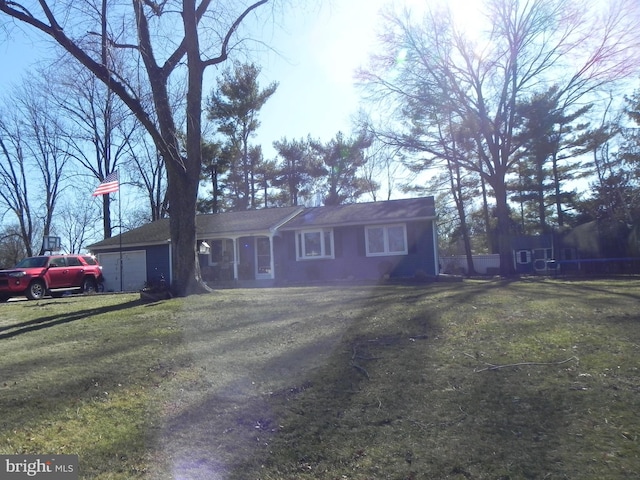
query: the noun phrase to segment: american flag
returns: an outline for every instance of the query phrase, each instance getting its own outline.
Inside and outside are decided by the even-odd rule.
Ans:
[[[104,179],[99,185],[93,193],[93,196],[103,195],[119,191],[119,180],[118,171],[116,170],[107,175]]]

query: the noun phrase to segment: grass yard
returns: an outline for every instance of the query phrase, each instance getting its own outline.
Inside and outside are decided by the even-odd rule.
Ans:
[[[516,281],[469,281],[454,284],[312,287],[230,290],[149,304],[140,303],[137,295],[108,295],[14,302],[0,305],[0,454],[79,454],[81,479],[269,480],[333,479],[623,479],[640,477],[640,280],[572,281],[538,279]]]

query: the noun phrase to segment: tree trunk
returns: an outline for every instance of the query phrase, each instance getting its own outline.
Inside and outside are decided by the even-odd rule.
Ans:
[[[463,209],[461,220],[461,228],[463,235],[463,241],[466,259],[467,265],[467,275],[476,275],[475,267],[473,261],[473,257],[470,238],[468,229],[468,225],[464,216],[464,209]]]
[[[537,188],[536,194],[537,198],[540,234],[546,234],[548,230],[546,219],[545,190],[544,180],[545,182],[544,162],[546,158],[536,158],[536,166]]]
[[[511,224],[507,196],[506,186],[504,182],[496,182],[496,185],[491,185],[494,191],[496,202],[497,231],[498,241],[498,252],[500,256],[500,271],[502,276],[509,276],[514,273],[513,258],[511,244]]]
[[[489,252],[491,252],[493,243],[493,239],[491,233],[491,224],[490,219],[485,176],[484,174],[482,161],[478,162],[478,163],[482,196],[482,209],[483,217],[485,225],[485,239],[487,248]]]
[[[183,19],[185,32],[188,72],[188,86],[186,98],[186,158],[181,158],[177,149],[174,157],[167,163],[172,262],[172,292],[179,297],[208,290],[201,278],[197,255],[196,236],[196,212],[197,198],[202,162],[202,131],[201,127],[203,70],[204,66],[201,61],[197,30],[197,18],[194,0],[183,0]]]
[[[562,206],[560,186],[560,182],[558,169],[557,154],[554,152],[552,159],[553,178],[554,182],[557,219],[558,227],[561,228],[564,226],[564,219]]]
[[[171,288],[173,293],[178,296],[183,296],[193,293],[201,292],[205,290],[201,280],[197,259],[196,240],[196,216],[195,207],[197,196],[198,179],[193,179],[194,175],[186,172],[177,165],[171,164],[168,169],[169,183],[168,193],[170,214],[169,219],[170,228],[172,276]]]
[[[218,213],[218,191],[219,187],[218,180],[218,165],[216,160],[216,163],[212,165],[211,171],[212,181],[212,213]]]
[[[467,275],[475,275],[476,273],[474,265],[468,225],[466,221],[466,214],[464,204],[464,200],[462,188],[462,181],[459,164],[447,160],[451,188],[460,221],[460,227],[463,239],[463,242],[467,265]],[[455,170],[455,177],[454,174],[454,168]]]

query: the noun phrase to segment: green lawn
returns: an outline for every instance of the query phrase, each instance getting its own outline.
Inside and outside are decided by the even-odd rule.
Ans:
[[[640,475],[640,280],[603,281],[524,280],[520,281],[468,281],[448,284],[314,287],[227,290],[152,304],[140,303],[137,295],[100,295],[0,304],[0,453],[79,454],[81,479],[264,479],[597,479],[636,478]]]

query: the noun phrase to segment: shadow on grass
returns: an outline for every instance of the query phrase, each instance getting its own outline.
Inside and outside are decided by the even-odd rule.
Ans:
[[[474,367],[460,352],[474,351],[476,339],[493,349],[509,338],[492,340],[479,323],[477,337],[454,338],[447,321],[452,319],[460,325],[474,324],[471,311],[489,306],[502,317],[545,294],[560,299],[571,291],[577,300],[584,295],[583,289],[551,285],[533,291],[517,281],[474,282],[457,288],[445,287],[374,289],[368,294],[341,306],[339,298],[326,313],[337,317],[342,309],[359,309],[359,314],[339,318],[343,325],[314,333],[311,322],[279,322],[277,314],[267,318],[276,336],[297,338],[286,350],[269,353],[270,343],[256,331],[248,330],[255,322],[219,326],[221,332],[237,331],[237,346],[246,353],[230,364],[224,357],[236,340],[227,338],[217,345],[215,328],[208,331],[208,345],[194,333],[186,341],[192,344],[194,363],[206,371],[203,383],[175,394],[176,411],[167,421],[159,435],[165,471],[154,478],[199,478],[233,480],[252,478],[272,479],[397,478],[493,478],[497,479],[561,477],[572,471],[558,450],[566,439],[567,415],[576,414],[574,405],[583,393],[568,384],[566,370],[574,365],[473,373]],[[524,333],[534,335],[536,311],[527,309]],[[459,309],[459,316],[443,318],[443,310]],[[234,372],[232,378],[222,379],[227,369]],[[520,324],[517,316],[505,328]]]
[[[459,354],[477,349],[509,348],[510,336],[493,339],[494,334],[518,323],[517,333],[536,339],[536,328],[545,329],[556,317],[538,322],[538,311],[524,308],[536,295],[559,299],[572,294],[568,311],[590,291],[575,285],[544,284],[532,290],[524,283],[496,281],[449,285],[375,287],[368,291],[339,289],[292,289],[273,292],[230,292],[231,297],[194,299],[178,316],[184,320],[167,322],[166,344],[161,347],[149,330],[157,325],[154,310],[93,330],[70,357],[20,358],[11,370],[27,369],[37,376],[47,362],[70,364],[95,361],[85,375],[67,379],[62,371],[56,391],[73,392],[62,404],[44,390],[33,390],[34,415],[48,421],[57,414],[71,416],[86,399],[108,418],[127,407],[108,405],[104,391],[130,398],[133,392],[119,385],[123,377],[145,388],[133,391],[150,403],[150,419],[122,415],[122,423],[140,422],[131,430],[132,440],[88,445],[80,462],[92,462],[87,479],[104,473],[111,478],[239,480],[250,478],[272,479],[467,478],[537,478],[574,472],[561,463],[567,458],[556,453],[566,439],[565,417],[576,414],[576,405],[585,393],[567,380],[567,372],[556,373],[556,381],[549,383],[547,366],[539,373],[531,369],[473,373],[473,361]],[[7,330],[55,325],[140,304],[133,303],[49,317],[12,326]],[[20,428],[26,423],[17,414],[4,420],[7,432]],[[9,412],[22,400],[8,390],[2,406]],[[638,319],[621,315],[606,321],[626,327]],[[486,330],[483,315],[501,317]],[[131,466],[144,463],[152,470],[135,472]],[[511,315],[511,310],[523,309],[529,318]],[[572,380],[586,381],[574,371]],[[127,324],[126,336],[116,329]],[[138,463],[118,458],[127,455]],[[587,338],[578,346],[586,348]]]
[[[461,407],[469,414],[461,429],[459,448],[466,453],[459,468],[468,473],[470,478],[521,478],[564,478],[566,471],[559,448],[566,437],[565,431],[567,427],[566,417],[572,410],[571,393],[568,388],[557,389],[545,385],[547,372],[526,368],[476,373],[465,386],[468,397]]]
[[[0,359],[0,409],[3,413],[0,423],[0,450],[4,453],[66,453],[79,455],[81,478],[109,478],[127,480],[144,476],[156,412],[154,395],[162,383],[170,379],[175,371],[188,367],[189,361],[179,348],[182,339],[181,333],[175,326],[172,307],[162,309],[148,308],[137,300],[113,299],[120,303],[93,308],[84,308],[81,302],[69,306],[70,311],[12,325],[7,333],[15,338],[2,341],[4,355]],[[101,322],[82,322],[94,316]]]
[[[640,301],[640,294],[631,282],[637,283],[638,278],[621,279],[619,278],[615,280],[618,284],[616,289],[610,288],[611,282],[608,289],[603,286],[598,284],[603,282],[603,279],[590,279],[586,280],[562,279],[569,286],[586,293],[591,292],[599,294],[603,294],[610,295],[614,297],[624,297],[634,299]]]
[[[92,316],[124,310],[137,306],[142,303],[138,300],[134,300],[125,303],[109,306],[88,309],[66,313],[52,315],[2,327],[0,327],[0,334],[0,340],[17,336],[26,333],[56,326],[88,318]]]
[[[240,479],[263,478],[299,478],[306,473],[322,479],[322,469],[332,462],[345,463],[362,448],[367,448],[370,438],[357,438],[362,431],[366,436],[404,420],[395,407],[413,389],[409,385],[403,393],[395,391],[399,375],[409,381],[412,376],[420,380],[423,376],[408,365],[397,366],[394,359],[391,373],[384,371],[385,357],[391,351],[394,358],[406,349],[417,349],[424,354],[425,340],[433,331],[430,319],[422,317],[423,310],[408,311],[406,305],[418,305],[432,290],[374,288],[370,292],[355,299],[340,298],[329,304],[319,319],[311,315],[307,321],[280,322],[276,315],[268,319],[275,330],[269,334],[287,344],[281,351],[266,335],[262,338],[250,329],[252,322],[236,323],[238,346],[244,353],[231,362],[227,357],[234,339],[215,340],[220,336],[209,329],[207,345],[202,344],[198,329],[185,337],[191,346],[194,363],[205,372],[199,385],[186,386],[174,395],[175,413],[168,418],[158,438],[165,463],[155,478],[175,478]],[[407,472],[406,452],[393,451],[392,456],[400,459],[400,471]],[[368,428],[356,429],[364,411]],[[383,448],[384,439],[379,437],[374,448]],[[404,308],[407,315],[397,316],[397,307]],[[222,323],[219,330],[229,333],[229,326]],[[372,448],[368,454],[373,457],[378,454]],[[231,377],[225,378],[226,372],[234,372]]]

